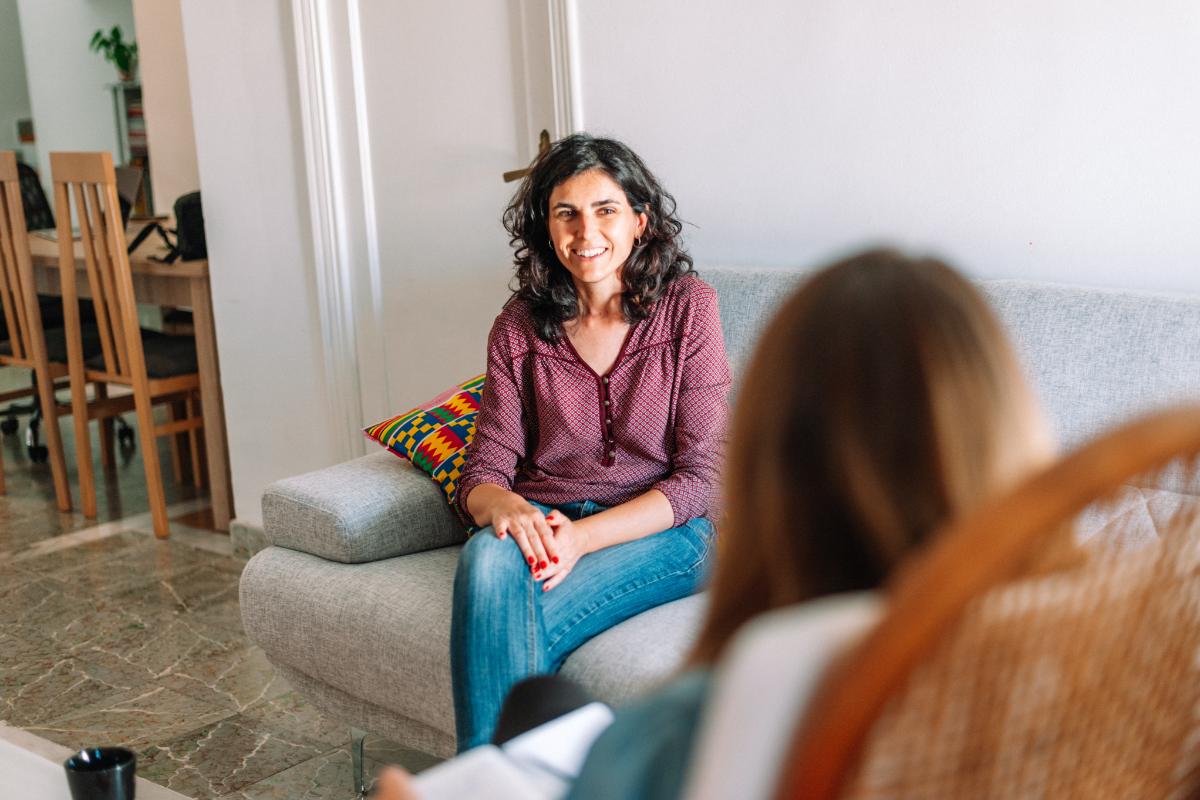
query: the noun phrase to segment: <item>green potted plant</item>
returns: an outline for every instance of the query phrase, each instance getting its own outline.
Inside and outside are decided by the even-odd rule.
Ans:
[[[119,26],[114,26],[107,34],[102,29],[95,32],[90,43],[90,49],[103,55],[105,59],[115,66],[122,81],[129,82],[135,80],[137,65],[137,42],[124,40]]]

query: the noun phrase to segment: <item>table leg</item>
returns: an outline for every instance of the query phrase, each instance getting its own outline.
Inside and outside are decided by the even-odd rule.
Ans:
[[[191,298],[198,362],[201,402],[204,420],[203,428],[209,477],[209,489],[212,503],[214,526],[219,530],[228,531],[233,509],[229,464],[216,343],[215,325],[213,316],[209,280],[205,277],[191,279]]]

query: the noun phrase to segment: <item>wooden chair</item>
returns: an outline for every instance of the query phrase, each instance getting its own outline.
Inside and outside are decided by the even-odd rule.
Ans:
[[[126,251],[111,153],[50,153],[51,169],[58,212],[57,225],[68,350],[81,502],[85,516],[96,516],[96,497],[88,425],[89,420],[108,420],[131,409],[135,410],[155,535],[165,539],[170,533],[156,438],[188,432],[195,475],[202,474],[198,431],[204,425],[199,406],[199,384],[194,338],[160,335],[140,329],[131,267]],[[79,228],[89,290],[94,307],[101,349],[97,356],[85,359],[77,313],[76,256],[67,209],[73,207]],[[155,423],[154,406],[166,404],[184,411],[162,424]],[[132,395],[110,397],[106,388],[109,384],[131,388]],[[88,400],[86,382],[96,383],[96,398]],[[106,431],[101,437],[102,447],[111,434]]]
[[[0,152],[0,306],[7,324],[7,340],[0,344],[0,365],[32,369],[35,387],[0,393],[0,402],[37,395],[43,416],[57,506],[60,511],[71,511],[71,500],[62,441],[58,423],[58,407],[54,398],[55,381],[68,375],[65,363],[52,363],[48,357],[42,322],[41,307],[36,291],[21,192],[21,179],[14,152]],[[0,449],[0,494],[6,490],[3,468],[3,455]]]
[[[1200,797],[1200,406],[1153,415],[1088,444],[1009,494],[950,526],[895,582],[883,620],[828,674],[794,740],[777,798],[1101,797]],[[1102,536],[1077,547],[1075,521],[1141,487],[1165,484],[1180,492],[1154,496],[1171,501],[1113,516]],[[1158,535],[1134,550],[1114,544],[1151,525]]]

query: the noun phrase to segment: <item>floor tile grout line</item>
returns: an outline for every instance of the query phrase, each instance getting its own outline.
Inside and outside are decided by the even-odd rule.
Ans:
[[[348,741],[338,746],[332,747],[307,760],[285,768],[254,783],[243,787],[237,791],[244,793],[249,793],[257,787],[267,788],[272,780],[285,773],[293,771],[318,760],[327,761],[335,754],[344,754],[348,761],[351,757],[349,751],[350,743]],[[353,797],[352,791],[347,786],[347,798]],[[224,800],[224,798],[218,798],[218,800]]]

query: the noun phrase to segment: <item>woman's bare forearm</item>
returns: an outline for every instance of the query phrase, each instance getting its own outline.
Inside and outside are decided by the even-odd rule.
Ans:
[[[588,552],[593,552],[613,545],[634,540],[672,528],[674,521],[674,511],[666,496],[657,489],[651,489],[638,497],[594,515],[578,520],[575,525],[585,529],[588,537]]]

